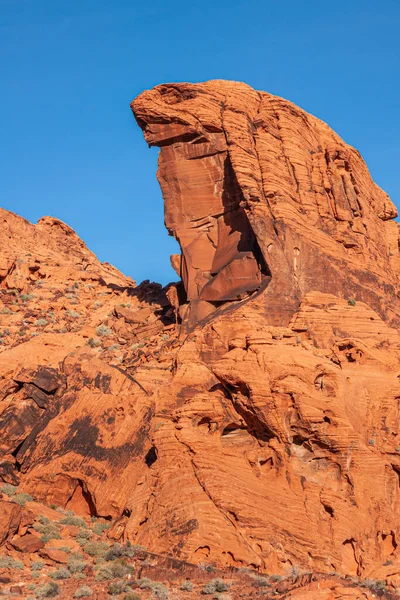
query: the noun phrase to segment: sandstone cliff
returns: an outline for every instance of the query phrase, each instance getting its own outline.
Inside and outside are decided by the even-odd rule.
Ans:
[[[346,144],[325,124],[285,100],[238,83],[215,81],[206,84],[164,84],[142,94],[131,105],[148,143],[160,147],[158,176],[165,202],[165,225],[180,243],[182,253],[171,258],[182,282],[163,289],[147,282],[139,286],[108,265],[100,263],[71,229],[56,219],[44,218],[35,226],[2,210],[0,281],[0,429],[0,481],[17,486],[43,504],[61,507],[108,523],[107,540],[145,545],[150,552],[195,564],[208,563],[222,569],[248,568],[276,576],[315,574],[316,578],[353,576],[352,591],[338,583],[302,581],[303,592],[289,592],[288,598],[370,598],[370,592],[353,591],[356,584],[381,580],[392,593],[400,587],[399,525],[400,507],[400,353],[398,281],[400,273],[397,212],[387,195],[373,182],[359,153]],[[10,544],[30,533],[20,528],[10,507],[1,542]]]

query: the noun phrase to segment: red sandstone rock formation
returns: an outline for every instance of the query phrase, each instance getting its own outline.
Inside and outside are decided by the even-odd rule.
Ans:
[[[160,146],[159,178],[165,201],[166,226],[181,244],[182,254],[170,260],[184,282],[164,290],[149,282],[138,286],[108,265],[102,265],[67,226],[47,217],[34,226],[3,210],[0,298],[0,478],[48,505],[54,504],[86,516],[94,515],[110,523],[107,539],[145,545],[151,552],[195,563],[212,563],[221,569],[246,567],[285,577],[280,593],[287,598],[370,598],[372,593],[356,583],[383,580],[393,593],[400,588],[400,434],[399,430],[400,350],[398,292],[399,260],[397,213],[389,198],[372,180],[360,155],[320,121],[286,101],[239,84],[219,81],[202,84],[171,84],[143,93],[133,103],[133,110],[149,144]],[[0,537],[16,552],[37,542],[27,524],[21,531],[20,515],[8,509],[0,527]],[[291,590],[288,577],[292,572],[315,574]],[[338,572],[338,581],[326,576]]]
[[[242,298],[258,289],[266,289],[263,298],[269,324],[286,325],[306,293],[313,291],[331,293],[341,298],[355,297],[367,303],[390,321],[398,324],[398,224],[391,220],[397,216],[397,211],[387,195],[373,181],[359,153],[341,140],[327,125],[287,101],[264,92],[257,92],[245,84],[225,81],[212,81],[202,84],[167,84],[142,93],[132,104],[132,109],[149,145],[160,146],[158,177],[164,198],[166,227],[179,242],[182,250],[180,269],[193,322],[205,316],[222,303]]]

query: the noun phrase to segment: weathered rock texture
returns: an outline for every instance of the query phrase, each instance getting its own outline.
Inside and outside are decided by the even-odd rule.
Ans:
[[[400,588],[399,520],[400,516],[400,336],[397,330],[399,255],[396,211],[387,195],[373,183],[361,156],[321,122],[286,101],[232,82],[162,85],[136,98],[132,107],[149,143],[161,146],[159,177],[165,200],[167,228],[179,239],[183,255],[171,258],[184,283],[165,288],[146,282],[138,286],[107,265],[101,265],[69,228],[57,220],[44,219],[34,226],[3,210],[2,217],[8,225],[0,230],[4,266],[0,290],[0,429],[0,479],[43,502],[109,521],[108,539],[145,545],[151,552],[194,563],[213,563],[221,568],[247,567],[286,577],[282,590],[293,572],[306,578],[300,588],[289,592],[288,598],[370,598],[355,586],[382,580],[393,593]],[[0,535],[13,548],[32,547],[36,539],[21,541],[20,516],[7,508]],[[356,578],[347,584],[325,578],[331,572]],[[321,573],[314,582],[303,573]]]
[[[182,261],[174,260],[182,276],[193,322],[205,316],[222,302],[238,299],[268,285],[263,297],[269,324],[286,325],[306,293],[313,291],[331,293],[342,298],[355,296],[398,325],[399,307],[397,295],[398,273],[398,224],[392,221],[397,212],[389,197],[374,183],[360,154],[345,143],[324,123],[287,101],[264,92],[257,92],[245,84],[225,81],[211,81],[203,84],[167,84],[142,93],[132,104],[132,109],[149,145],[160,146],[158,177],[164,198],[166,226],[179,242],[182,250]]]

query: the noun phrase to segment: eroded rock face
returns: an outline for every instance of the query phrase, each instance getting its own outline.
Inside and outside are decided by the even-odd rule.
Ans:
[[[162,287],[146,282],[138,286],[107,265],[101,265],[69,228],[52,219],[35,226],[3,211],[10,228],[4,239],[4,275],[0,285],[1,340],[0,349],[0,480],[31,494],[37,501],[107,521],[107,540],[145,545],[150,552],[197,564],[208,563],[223,568],[248,567],[285,578],[279,593],[295,598],[374,597],[364,582],[383,580],[394,594],[400,590],[400,430],[400,343],[397,298],[399,265],[398,230],[391,201],[372,181],[359,153],[344,144],[326,125],[285,101],[230,82],[161,86],[141,95],[132,106],[149,143],[161,146],[159,177],[166,204],[166,224],[181,243],[182,255],[171,258],[184,283]],[[32,548],[37,541],[9,516],[0,528],[9,548]],[[297,590],[288,591],[288,577],[305,577]],[[333,571],[342,576],[333,581],[326,579]],[[358,578],[347,585],[343,576]]]
[[[168,229],[180,243],[182,254],[180,269],[190,307],[185,319],[194,322],[210,313],[219,303],[240,299],[268,285],[264,295],[265,311],[271,324],[286,326],[306,292],[318,290],[346,298],[356,296],[394,322],[398,324],[398,225],[391,220],[398,214],[389,197],[373,182],[359,153],[341,140],[327,125],[287,101],[264,92],[257,92],[245,84],[225,81],[212,81],[200,84],[166,84],[142,93],[132,104],[132,109],[149,145],[160,146],[158,177],[165,202],[165,222]]]

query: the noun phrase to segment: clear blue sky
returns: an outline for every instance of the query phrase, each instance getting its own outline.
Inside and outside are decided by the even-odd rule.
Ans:
[[[163,82],[196,81],[218,78],[238,80],[287,98],[329,123],[347,142],[355,146],[365,158],[376,181],[400,204],[399,162],[400,154],[400,52],[399,48],[400,0],[352,0],[348,2],[313,0],[147,0],[0,0],[0,178],[1,194],[0,205],[34,222],[43,215],[54,215],[71,225],[97,255],[140,281],[147,278],[165,283],[177,278],[169,265],[169,254],[176,251],[176,244],[164,229],[162,199],[155,176],[158,150],[148,149],[130,111],[129,102],[143,90]]]

